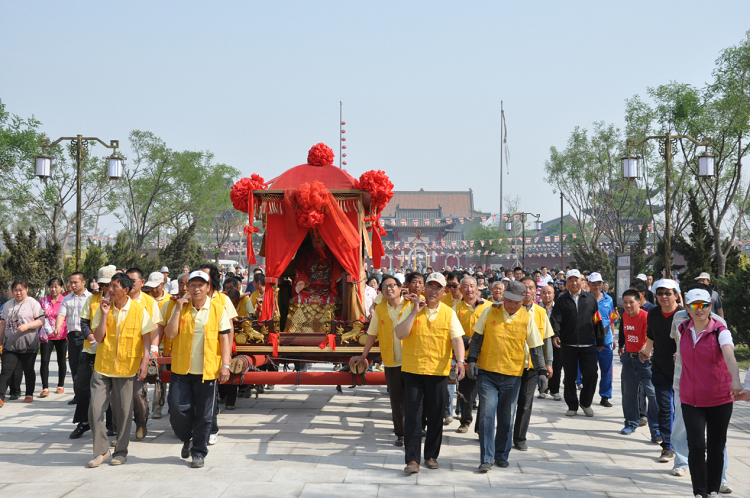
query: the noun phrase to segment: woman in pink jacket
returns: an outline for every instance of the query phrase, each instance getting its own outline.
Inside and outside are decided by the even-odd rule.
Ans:
[[[742,390],[739,378],[739,371],[734,355],[734,347],[731,334],[723,324],[711,318],[711,295],[703,289],[692,289],[685,296],[689,318],[679,326],[680,339],[679,348],[683,363],[680,381],[680,398],[687,435],[689,453],[688,460],[694,495],[698,497],[718,496],[723,466],[723,454],[728,426],[732,413],[734,399]]]

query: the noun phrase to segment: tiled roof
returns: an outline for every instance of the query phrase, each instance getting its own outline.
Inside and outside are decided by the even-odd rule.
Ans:
[[[386,207],[383,213],[383,217],[395,217],[397,205],[400,210],[413,210],[436,209],[441,208],[441,217],[465,217],[484,214],[474,210],[472,191],[394,191],[394,196]]]

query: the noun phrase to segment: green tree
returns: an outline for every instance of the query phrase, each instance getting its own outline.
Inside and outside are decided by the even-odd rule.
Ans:
[[[605,281],[614,282],[615,273],[613,260],[602,250],[597,247],[587,249],[584,244],[579,243],[571,247],[571,254],[574,260],[571,264],[574,268],[578,268],[580,271],[597,272],[601,273]]]
[[[638,235],[638,239],[633,247],[633,272],[636,274],[647,273],[649,264],[653,259],[653,255],[645,256],[645,252],[648,241],[648,230],[646,225],[642,225]]]
[[[688,282],[692,283],[697,276],[702,272],[710,272],[715,259],[712,253],[713,245],[713,235],[710,231],[706,222],[705,216],[691,192],[691,197],[693,197],[689,203],[690,220],[691,232],[688,239],[680,235],[675,235],[673,248],[685,258],[687,268],[680,275],[681,282]]]
[[[81,271],[88,277],[97,276],[98,270],[107,264],[107,260],[101,242],[95,243],[88,239],[88,245],[82,265]]]
[[[180,230],[164,249],[160,250],[158,256],[160,263],[172,269],[180,269],[185,266],[192,268],[196,268],[202,264],[207,262],[204,251],[198,242],[194,239],[196,224],[192,223],[187,229]]]
[[[733,334],[735,343],[749,345],[750,341],[750,262],[747,257],[743,255],[736,271],[723,277],[719,277],[719,284],[723,290],[722,303],[724,307],[725,317]]]
[[[107,263],[114,265],[119,269],[126,269],[137,266],[142,262],[142,257],[140,251],[135,250],[132,239],[127,231],[123,230],[117,233],[114,244],[105,246],[105,252]]]
[[[14,279],[23,278],[29,283],[29,295],[39,298],[42,294],[46,283],[52,276],[60,276],[61,269],[57,259],[60,250],[58,242],[48,239],[44,247],[41,242],[33,225],[26,234],[22,229],[18,229],[14,237],[7,230],[3,230],[3,240],[7,250],[7,257],[4,263],[7,278]]]

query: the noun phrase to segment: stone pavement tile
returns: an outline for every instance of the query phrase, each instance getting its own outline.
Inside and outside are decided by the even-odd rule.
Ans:
[[[383,468],[373,469],[348,469],[344,483],[379,484],[413,484],[417,483],[418,476],[426,470],[424,468],[420,474],[407,475],[403,471],[403,465],[398,469]]]
[[[627,491],[637,495],[640,491],[639,487],[629,478],[625,477],[603,476],[594,476],[588,475],[586,476],[568,476],[562,479],[562,483],[567,490],[573,490],[599,492],[605,493],[610,490]]]
[[[376,457],[366,456],[342,455],[343,456],[336,455],[332,456],[323,457],[318,461],[317,468],[324,468],[329,466],[336,467],[343,467],[349,469],[380,469],[384,468],[385,456]]]
[[[435,470],[430,470],[423,466],[421,471],[417,475],[417,482],[419,485],[432,486],[455,486],[459,487],[468,486],[489,486],[490,483],[488,475],[477,472],[475,470],[471,471],[451,472],[450,462],[442,461],[439,459],[442,468]]]
[[[150,489],[154,487],[155,482],[121,482],[85,482],[81,484],[64,497],[69,498],[89,498],[93,496],[103,496],[109,498],[139,498],[147,494]]]
[[[225,466],[220,462],[216,462],[217,466],[210,468],[204,478],[208,482],[244,482],[249,483],[270,482],[278,471],[278,468],[274,466],[261,466],[250,463],[243,466]]]
[[[413,498],[455,498],[457,495],[453,486],[449,485],[445,486],[424,486],[409,484],[402,484],[398,485],[390,484],[381,484],[377,497],[380,498],[402,498],[406,497]],[[465,493],[461,493],[462,496],[467,496]],[[480,495],[468,495],[470,496],[482,496]],[[420,474],[426,470],[420,471]]]
[[[289,454],[285,455],[273,454],[260,454],[252,457],[252,461],[263,462],[276,462],[277,464],[292,465],[303,467],[314,467],[319,461],[321,457],[317,455],[293,455]]]
[[[221,498],[246,498],[250,496],[266,496],[276,498],[296,498],[301,494],[304,484],[300,483],[289,483],[281,487],[276,483],[251,483],[235,481],[221,494]]]
[[[316,483],[307,483],[302,490],[299,498],[326,498],[333,497],[350,498],[354,497],[359,498],[376,498],[378,495],[379,484],[327,484],[314,482]]]
[[[541,461],[537,462],[531,461],[521,461],[516,463],[520,466],[521,472],[526,473],[559,474],[565,476],[576,476],[591,475],[590,471],[583,465],[578,462],[570,461],[555,461],[557,462]],[[511,455],[510,462],[514,463]]]
[[[292,448],[291,455],[313,455],[321,457],[323,459],[334,456],[354,456],[356,450],[353,448],[340,449],[334,448],[329,449],[310,447],[298,447]]]
[[[347,472],[347,468],[305,468],[285,466],[280,466],[272,481],[280,483],[304,481],[304,482],[321,483],[343,483]]]
[[[80,485],[77,483],[69,483],[49,482],[39,483],[31,481],[17,482],[5,485],[2,489],[2,497],[25,498],[58,498],[66,495]]]
[[[148,496],[163,498],[183,498],[186,496],[199,496],[202,498],[218,498],[226,491],[230,484],[229,482],[209,482],[205,480],[197,480],[188,482],[176,481],[170,478],[168,482],[159,481],[148,491]],[[205,477],[206,469],[189,469],[196,474],[201,474]],[[157,473],[156,479],[160,478]]]
[[[518,468],[511,463],[510,467],[504,469],[495,466],[487,473],[491,486],[500,488],[505,487],[513,487],[522,486],[530,490],[539,489],[551,489],[564,490],[563,478],[556,474],[527,474],[520,472]]]
[[[530,488],[533,498],[594,498],[607,497],[607,494],[602,492],[598,492],[574,490],[563,490],[541,489]]]

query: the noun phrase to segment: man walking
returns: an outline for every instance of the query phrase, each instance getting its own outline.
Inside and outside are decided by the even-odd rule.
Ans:
[[[80,319],[80,314],[84,304],[91,294],[86,288],[86,279],[83,273],[77,272],[69,276],[68,283],[71,291],[62,301],[56,320],[56,335],[60,337],[63,324],[68,328],[68,356],[70,368],[74,382],[77,375],[79,357],[83,348],[84,338],[81,330]],[[67,404],[75,404],[75,398]]]
[[[553,340],[552,355],[552,373],[549,377],[548,384],[548,393],[556,401],[562,401],[562,396],[559,392],[562,369],[562,354],[560,345],[555,345]],[[541,288],[540,296],[547,315],[548,321],[554,306],[555,292],[554,284],[549,284]],[[544,399],[547,395],[542,391],[538,397]]]
[[[589,293],[581,290],[581,276],[579,270],[573,269],[566,273],[566,291],[560,295],[553,308],[550,320],[555,333],[554,344],[562,346],[562,359],[565,376],[564,381],[564,397],[568,407],[566,416],[575,416],[580,405],[587,417],[593,417],[594,412],[591,406],[597,383],[597,350],[601,350],[604,346],[605,335],[596,299]],[[582,387],[579,399],[575,383],[579,367],[582,375]]]
[[[602,325],[605,331],[605,337],[604,348],[597,351],[597,359],[601,376],[599,382],[600,405],[607,407],[612,407],[610,400],[612,396],[613,372],[613,359],[614,343],[611,324],[611,316],[615,308],[612,298],[608,295],[602,292],[603,284],[603,279],[600,273],[594,272],[589,275],[589,285],[590,293],[597,300]]]
[[[396,328],[396,337],[402,341],[402,369],[405,386],[405,456],[406,466],[403,471],[408,474],[419,472],[420,468],[421,437],[423,412],[427,420],[427,431],[424,450],[425,466],[430,469],[440,468],[437,460],[441,446],[443,426],[443,413],[447,392],[447,381],[451,366],[451,353],[455,351],[457,379],[459,383],[464,377],[465,366],[461,324],[453,309],[441,303],[445,290],[446,282],[443,274],[433,273],[427,277],[424,293],[425,298],[412,294],[405,297],[412,302],[412,310],[408,315],[404,314]]]

